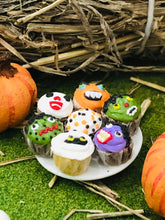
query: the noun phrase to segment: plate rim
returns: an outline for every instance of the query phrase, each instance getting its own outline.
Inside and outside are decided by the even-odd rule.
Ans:
[[[88,174],[95,174],[90,170],[91,164],[91,162],[86,172],[82,174],[76,176],[72,176],[61,172],[55,164],[53,158],[48,158],[37,155],[35,155],[35,156],[37,160],[40,164],[42,166],[47,170],[57,176],[67,179],[79,181],[88,181],[101,179],[109,177],[114,175],[122,171],[127,168],[130,164],[132,164],[140,152],[142,146],[143,140],[143,136],[140,127],[138,127],[137,133],[133,136],[132,137],[134,145],[131,157],[128,161],[120,165],[114,166],[110,166],[112,165],[107,166],[102,164],[100,170],[101,168],[105,170],[101,176],[93,175],[89,177]],[[136,140],[138,136],[138,143],[134,143]],[[109,170],[110,169],[114,172],[109,172]],[[50,167],[49,165],[50,163]]]

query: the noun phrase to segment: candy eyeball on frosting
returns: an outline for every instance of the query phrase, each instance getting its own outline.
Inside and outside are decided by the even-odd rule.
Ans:
[[[65,94],[64,93],[56,92],[52,92],[45,94],[38,100],[37,107],[37,111],[39,112],[43,112],[47,114],[49,114],[55,117],[60,119],[63,118],[67,117],[72,111],[73,109],[73,103],[71,98]]]

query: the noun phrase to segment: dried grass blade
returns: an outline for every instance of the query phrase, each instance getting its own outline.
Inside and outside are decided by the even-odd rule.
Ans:
[[[154,83],[148,82],[134,77],[130,77],[130,81],[131,80],[135,82],[137,82],[152,88],[156,89],[160,91],[165,92],[165,87],[158,85]]]
[[[139,213],[138,213],[134,210],[121,203],[114,199],[109,196],[106,195],[100,192],[99,192],[93,188],[86,185],[82,183],[79,183],[85,186],[86,188],[95,193],[102,196],[106,199],[110,201],[116,205],[125,209],[139,217],[144,220],[150,220],[150,219],[146,217]]]
[[[1,151],[0,150],[0,155],[3,156],[5,156],[5,154]]]
[[[11,160],[3,162],[0,162],[0,166],[8,165],[11,164],[16,163],[21,161],[30,160],[28,159],[33,159],[36,157],[33,155],[31,156],[29,156],[18,158]]]
[[[141,107],[141,112],[138,118],[141,119],[144,115],[151,103],[151,99],[147,98],[149,99],[146,99],[142,102]]]
[[[74,209],[72,210],[65,216],[63,220],[66,220],[71,217],[74,213],[78,212],[82,212],[93,213],[101,213],[104,211],[100,210],[95,210],[81,209]]]
[[[112,190],[100,181],[92,182],[83,181],[83,183],[94,188],[99,191],[107,195],[108,196],[109,196],[115,199],[120,198],[119,194],[113,190]]]
[[[31,14],[26,16],[26,17],[18,19],[16,23],[18,24],[21,23],[26,23],[30,20],[37,16],[42,14],[55,7],[65,1],[67,0],[56,0],[55,2],[43,8],[42,9]]]
[[[4,40],[1,38],[0,39],[0,44],[1,44],[12,53],[15,55],[24,62],[27,63],[29,62],[27,61],[26,60],[17,50]]]
[[[50,189],[51,188],[52,188],[56,181],[58,176],[56,175],[55,174],[51,180],[48,185]]]
[[[123,211],[121,212],[116,212],[108,213],[94,214],[87,215],[87,219],[89,220],[96,219],[111,218],[125,216],[129,216],[134,214],[128,211]],[[144,210],[136,210],[135,209],[136,213],[143,214],[144,212]]]

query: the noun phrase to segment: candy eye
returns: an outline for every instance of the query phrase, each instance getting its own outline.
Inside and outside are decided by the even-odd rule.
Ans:
[[[51,117],[48,117],[47,120],[52,123],[55,122],[55,118]]]
[[[74,137],[72,136],[68,136],[67,139],[67,141],[73,141],[74,139]]]
[[[118,131],[116,131],[115,134],[116,137],[122,137],[122,132]]]
[[[120,109],[120,104],[117,104],[117,103],[113,105],[113,108],[116,110]]]
[[[132,100],[134,99],[128,96],[125,98],[130,101],[134,101]]]
[[[80,141],[84,142],[85,141],[87,140],[82,136],[81,138],[80,136]]]
[[[79,86],[79,90],[85,89],[86,88],[86,84],[80,84]]]
[[[104,84],[100,84],[96,86],[101,90],[104,91],[105,89],[103,85]]]
[[[39,125],[36,123],[37,124],[33,124],[31,127],[31,128],[33,131],[39,128]]]
[[[113,127],[113,124],[109,123],[110,124],[106,124],[106,128],[110,128]]]

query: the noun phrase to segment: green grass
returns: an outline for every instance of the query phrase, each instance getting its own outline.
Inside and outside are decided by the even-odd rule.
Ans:
[[[118,210],[110,204],[102,197],[93,193],[77,183],[71,180],[64,179],[59,177],[51,190],[48,185],[54,174],[49,172],[38,163],[36,159],[32,159],[26,161],[0,167],[0,209],[6,211],[12,220],[61,220],[73,209],[100,209],[106,212],[113,212]],[[141,122],[140,126],[143,134],[143,144],[140,153],[133,163],[127,168],[121,172],[113,176],[103,179],[101,181],[120,195],[119,201],[133,209],[144,209],[146,216],[152,220],[164,219],[151,211],[145,201],[141,183],[141,176],[144,160],[147,153],[152,144],[151,140],[154,140],[165,131],[165,123],[164,119],[165,113],[165,97],[164,93],[145,86],[142,86],[134,92],[134,97],[141,102],[147,98],[151,98],[152,102]],[[98,81],[104,79],[105,73],[94,73],[90,74],[82,72],[73,75],[69,77],[61,77],[54,75],[42,74],[39,72],[33,71],[32,75],[38,87],[38,97],[50,91],[56,91],[66,93],[72,98],[74,91],[81,82],[85,82]],[[134,76],[160,85],[165,86],[165,81],[164,74],[158,73],[141,73],[137,74],[123,73],[110,73],[108,77],[102,82],[111,94],[127,92],[136,84],[129,80],[130,76]],[[24,156],[32,155],[28,150],[21,130],[17,129],[9,129],[0,134],[0,150],[5,153],[5,157],[0,156],[0,161],[5,161]],[[86,213],[76,213],[69,219],[73,220],[86,219]],[[116,219],[133,220],[140,219],[135,216],[121,218],[114,218]]]

